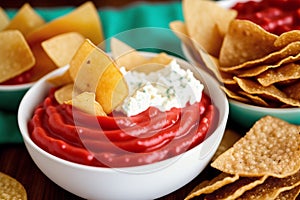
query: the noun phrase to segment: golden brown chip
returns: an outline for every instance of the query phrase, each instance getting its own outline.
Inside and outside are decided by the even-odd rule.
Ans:
[[[224,68],[239,65],[247,61],[249,61],[264,57],[265,56],[276,50],[276,48],[274,45],[274,41],[276,40],[277,36],[266,31],[259,26],[252,22],[247,20],[233,20],[230,24],[228,32],[225,36],[222,47],[220,53],[220,65]]]
[[[226,94],[229,98],[242,102],[246,103],[250,103],[249,99],[245,98],[240,95],[237,94],[239,93],[234,92],[226,87],[222,86],[220,86],[221,88]]]
[[[111,111],[115,108],[127,97],[128,93],[127,83],[125,81],[122,74],[119,69],[116,65],[114,61],[104,52],[87,39],[80,47],[70,63],[70,67],[69,69],[70,75],[74,81],[75,88],[82,92],[94,92],[96,95],[96,101],[99,102],[103,109],[108,115]]]
[[[234,182],[239,179],[239,176],[237,175],[231,175],[224,173],[222,173],[210,181],[205,181],[201,183],[193,189],[191,193],[184,199],[186,200],[191,199],[197,196],[199,196],[203,194],[207,194],[211,193],[220,188],[221,188],[226,185]]]
[[[7,200],[16,200],[14,199],[23,200],[27,200],[27,194],[25,189],[22,184],[15,179],[5,174],[0,172],[0,199]]]
[[[5,11],[1,6],[0,8],[0,23],[1,21],[0,26],[0,31],[2,31],[10,22],[9,18]]]
[[[285,94],[291,98],[295,99],[300,100],[300,81],[298,81],[298,82],[284,88],[283,91]]]
[[[220,67],[220,71],[221,70],[225,72],[230,72],[234,73],[235,70],[242,69],[250,68],[259,65],[266,65],[271,64],[271,65],[276,62],[280,64],[281,62],[285,63],[294,61],[299,59],[300,43],[300,42],[295,42],[288,45],[282,49],[275,51],[263,57],[258,58],[254,60],[247,61],[238,65],[230,67]]]
[[[258,83],[249,79],[234,77],[234,80],[236,80],[241,89],[248,93],[255,95],[263,95],[271,99],[275,99],[283,103],[291,106],[300,107],[300,100],[295,99],[291,98],[277,88],[273,85],[272,85],[265,87],[264,87]]]
[[[169,64],[171,63],[172,59],[173,58],[169,57],[166,53],[160,53],[155,56],[151,58],[146,60],[145,62],[138,66],[135,66],[135,68],[131,69],[139,72],[147,73],[146,74],[153,72],[154,72],[163,68]]]
[[[88,1],[75,9],[71,12],[65,15],[51,21],[45,24],[37,29],[33,31],[28,34],[27,39],[30,44],[43,41],[48,39],[56,35],[68,32],[77,32],[81,34],[85,37],[91,40],[94,44],[98,45],[103,41],[104,37],[102,31],[102,27],[98,12],[96,8],[92,2]]]
[[[248,98],[253,104],[261,106],[270,107],[269,103],[268,103],[262,98],[258,96],[254,95],[248,93],[243,91],[239,91],[238,93]]]
[[[300,193],[300,185],[290,190],[285,191],[280,193],[275,199],[276,200],[295,200]]]
[[[262,85],[264,86],[268,86],[273,84],[276,83],[289,80],[299,79],[300,77],[300,65],[295,63],[289,63],[291,64],[287,64],[275,69],[270,69],[257,77],[258,82]]]
[[[64,103],[72,105],[77,108],[81,110],[86,113],[97,116],[106,116],[106,114],[103,110],[102,106],[95,100],[96,95],[92,92],[84,92],[78,95],[73,98],[71,96],[71,100],[68,100],[64,102]],[[72,87],[73,89],[73,84]]]
[[[282,33],[275,41],[274,44],[276,47],[282,48],[286,46],[291,43],[298,41],[300,41],[300,30],[292,30],[290,31]]]
[[[205,49],[208,53],[216,57],[218,57],[224,36],[227,31],[230,21],[236,17],[237,13],[235,10],[225,9],[214,3],[216,2],[208,1],[183,0],[183,10],[184,18],[188,32],[188,35],[192,37],[197,45],[199,45]]]
[[[134,69],[137,66],[141,65],[147,61],[147,58],[146,58],[139,52],[134,49],[128,45],[121,41],[115,38],[112,38],[111,41],[111,46],[112,56],[117,64],[121,67],[125,67],[127,71]]]
[[[272,69],[280,67],[282,65],[287,64],[298,61],[300,60],[300,53],[298,53],[298,54],[294,56],[294,55],[283,58],[277,62],[270,64],[260,65],[244,69],[241,69],[233,71],[233,73],[238,75],[240,77],[251,77],[256,76],[268,70],[268,69]]]
[[[66,102],[67,101],[72,100],[73,90],[74,87],[73,84],[67,84],[55,91],[54,96],[56,100],[59,104],[62,104]]]
[[[219,59],[215,57],[210,55],[201,49],[197,46],[195,46],[195,49],[202,60],[203,62],[203,66],[202,63],[199,63],[199,67],[207,67],[212,74],[213,75],[216,77],[219,82],[226,84],[235,84],[235,82],[233,79],[233,75],[225,72],[220,71],[219,68],[220,68]]]
[[[298,171],[298,172],[292,175],[285,178],[281,178],[269,177],[263,184],[259,185],[251,190],[248,191],[238,198],[236,199],[240,200],[259,199],[275,199],[280,193],[291,189],[299,185],[300,185],[300,171]]]
[[[36,43],[36,44],[30,46],[31,48],[31,50],[35,58],[35,62],[36,61],[34,66],[32,69],[32,78],[31,76],[32,81],[35,81],[41,78],[41,77],[54,70],[58,68],[57,67],[55,63],[51,60],[42,47],[40,43]]]
[[[275,117],[267,116],[257,121],[251,129],[247,132],[245,136],[235,143],[233,147],[228,150],[218,157],[211,165],[213,167],[225,173],[236,174],[242,176],[254,177],[267,175],[277,177],[286,177],[296,173],[300,168],[300,161],[299,157],[300,153],[300,126],[293,125]]]
[[[19,10],[14,17],[10,22],[5,28],[5,30],[12,30],[16,29],[20,31],[26,38],[28,34],[41,26],[45,24],[45,22],[43,18],[37,14],[33,8],[27,3],[25,3]]]
[[[71,60],[74,55],[82,43],[84,42],[85,38],[80,34],[76,32],[67,32],[69,33],[60,34],[42,42],[41,45],[47,54],[58,67],[62,67],[65,66],[70,63]]]
[[[217,150],[212,159],[213,162],[217,157],[223,153],[231,147],[232,147],[235,142],[242,137],[241,136],[241,135],[234,131],[230,129],[226,129],[224,135],[220,144]]]
[[[9,30],[5,31],[0,31],[0,61],[1,59],[0,66],[0,82],[8,80],[28,70],[33,67],[35,63],[35,59],[31,50],[24,37],[20,31],[16,30]]]
[[[73,83],[73,81],[68,70],[63,73],[63,74],[49,78],[50,79],[47,79],[48,82],[52,84],[56,87],[61,86],[68,84]]]
[[[239,197],[244,193],[261,184],[267,179],[267,176],[262,176],[264,177],[241,177],[233,183],[225,185],[224,187],[220,188],[212,193],[206,195],[204,199],[207,200],[230,200],[235,199]]]

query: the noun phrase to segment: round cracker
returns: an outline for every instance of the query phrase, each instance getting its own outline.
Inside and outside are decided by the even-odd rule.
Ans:
[[[15,199],[22,200],[27,200],[27,194],[25,189],[22,184],[15,179],[5,174],[0,172],[0,199],[7,200],[11,200]]]

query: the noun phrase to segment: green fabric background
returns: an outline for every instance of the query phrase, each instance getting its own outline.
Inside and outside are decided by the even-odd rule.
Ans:
[[[161,3],[157,4],[143,3],[137,3],[121,9],[114,9],[110,8],[100,9],[99,13],[101,20],[105,37],[108,41],[110,37],[116,37],[127,43],[137,49],[152,51],[166,51],[169,53],[179,56],[183,56],[181,52],[180,41],[169,29],[169,23],[174,20],[183,20],[181,5],[180,1],[173,3]],[[0,110],[0,143],[19,143],[23,141],[17,123],[17,113],[8,112]],[[48,22],[73,10],[73,7],[61,7],[59,8],[51,8],[47,9],[43,8],[35,8],[38,13]],[[16,10],[5,10],[11,19],[15,14]],[[107,47],[107,51],[109,51],[109,47]],[[105,44],[109,44],[109,40],[108,42]]]

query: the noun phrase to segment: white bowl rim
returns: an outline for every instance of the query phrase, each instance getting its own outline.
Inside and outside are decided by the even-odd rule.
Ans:
[[[183,153],[173,157],[157,162],[139,166],[122,167],[118,168],[106,167],[91,166],[77,163],[66,160],[51,154],[41,148],[36,144],[32,140],[29,135],[27,126],[24,127],[21,123],[22,116],[21,115],[21,108],[25,106],[23,99],[27,98],[28,95],[36,88],[54,74],[57,73],[63,73],[68,68],[68,64],[67,66],[57,69],[47,74],[36,82],[26,93],[23,98],[20,104],[18,112],[18,123],[20,131],[22,136],[25,141],[25,146],[27,141],[27,143],[34,148],[34,150],[38,151],[46,157],[72,168],[83,169],[81,170],[97,171],[113,173],[117,170],[115,169],[130,170],[144,168],[147,166],[159,164],[165,162],[169,162],[173,159],[177,159],[180,156],[185,157],[197,150],[197,149],[202,147],[208,140],[211,136],[218,133],[222,127],[220,125],[228,123],[227,122],[229,110],[228,100],[224,92],[220,89],[222,95],[225,102],[225,107],[223,107],[224,113],[224,117],[219,116],[218,126],[214,130],[210,132],[209,137],[206,137],[204,141],[199,144],[191,149]],[[214,84],[217,84],[217,81],[210,75],[202,69],[197,68],[201,73],[205,74],[205,76],[209,77]],[[191,63],[190,63],[184,59],[170,55],[170,56],[179,60],[191,66],[196,67]],[[151,56],[158,53],[146,52],[141,51],[141,52]],[[223,136],[224,132],[220,135]]]

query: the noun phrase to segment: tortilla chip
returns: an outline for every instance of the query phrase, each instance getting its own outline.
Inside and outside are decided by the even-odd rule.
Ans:
[[[31,45],[31,49],[36,61],[34,66],[32,69],[32,78],[31,76],[32,81],[35,81],[41,78],[41,77],[54,70],[58,68],[57,67],[55,63],[49,57],[46,53],[42,47],[40,43],[35,43],[37,44]]]
[[[247,61],[238,65],[230,67],[220,67],[220,71],[221,70],[225,72],[234,72],[235,70],[248,68],[253,67],[259,65],[265,65],[272,64],[276,62],[280,63],[284,59],[291,59],[291,61],[296,60],[300,59],[299,58],[298,54],[300,53],[300,42],[295,42],[288,45],[282,49],[275,51],[263,57],[258,58],[254,60]]]
[[[0,31],[2,31],[10,22],[10,20],[4,9],[1,7],[0,8],[0,23],[1,21],[0,26]]]
[[[184,199],[187,200],[188,200],[197,196],[199,196],[203,194],[208,194],[213,192],[218,189],[223,187],[223,186],[234,182],[239,179],[239,176],[237,175],[231,175],[224,173],[222,173],[210,181],[205,181],[201,183],[193,189],[191,193]]]
[[[277,68],[285,64],[287,64],[295,62],[300,60],[300,53],[294,56],[289,56],[287,57],[282,59],[275,63],[263,65],[260,65],[253,67],[245,69],[242,69],[236,70],[232,73],[236,74],[240,77],[250,77],[257,76],[266,71],[269,69],[272,69]]]
[[[230,21],[234,19],[237,15],[237,11],[223,8],[216,4],[215,2],[209,1],[184,0],[182,4],[185,23],[188,31],[188,35],[192,37],[196,43],[202,47],[210,54],[218,58],[220,49],[224,36],[227,31]]]
[[[295,99],[291,98],[277,88],[273,85],[272,85],[265,87],[256,82],[249,79],[244,79],[236,77],[234,77],[234,80],[236,80],[241,89],[248,93],[255,95],[262,95],[268,98],[273,100],[275,99],[285,104],[292,106],[300,107],[300,100]]]
[[[234,92],[228,88],[223,86],[220,86],[220,87],[226,94],[229,98],[242,102],[246,103],[250,103],[251,101],[249,99],[245,98],[240,95],[237,94],[239,93]]]
[[[292,30],[290,31],[282,33],[275,41],[274,44],[276,47],[282,48],[286,46],[291,43],[298,41],[300,41],[300,30]]]
[[[76,32],[67,32],[69,33],[60,34],[42,42],[41,45],[47,54],[58,67],[62,67],[65,66],[70,63],[71,60],[82,43],[84,42],[85,38],[80,34]]]
[[[205,196],[205,200],[230,200],[235,199],[239,197],[244,193],[249,190],[250,190],[263,183],[267,178],[267,176],[262,176],[264,177],[241,177],[236,181],[221,188],[217,190],[212,193]]]
[[[37,14],[33,8],[27,3],[25,3],[19,10],[10,22],[5,28],[5,30],[13,30],[17,29],[17,30],[21,31],[24,36],[27,37],[28,34],[33,31],[45,24],[45,22],[43,18]]]
[[[28,34],[27,39],[28,43],[31,44],[44,41],[52,37],[63,33],[72,32],[77,32],[89,39],[95,44],[100,44],[104,38],[102,30],[102,26],[97,9],[91,1],[88,1],[77,7],[71,12],[67,14],[57,18],[51,21],[36,29]]]
[[[134,69],[137,66],[141,65],[147,61],[147,57],[146,59],[141,53],[137,51],[133,48],[121,41],[115,38],[111,38],[111,46],[112,56],[117,64],[117,65],[121,67],[125,67],[127,71]]]
[[[299,157],[300,153],[300,126],[293,125],[275,117],[267,116],[257,121],[252,128],[248,131],[244,137],[234,144],[234,146],[218,157],[211,165],[213,167],[225,173],[234,174],[241,176],[254,177],[267,175],[281,178],[291,176],[300,170],[300,161]]]
[[[286,191],[280,193],[275,199],[276,200],[295,200],[300,193],[300,185],[290,190],[286,190]]]
[[[289,97],[295,99],[300,100],[300,81],[297,82],[291,85],[287,86],[281,90]]]
[[[230,129],[226,129],[224,135],[220,144],[217,150],[212,159],[213,162],[217,157],[223,153],[231,147],[232,147],[235,142],[242,137],[241,136],[241,135],[234,131]]]
[[[86,113],[96,116],[106,116],[106,114],[103,110],[102,106],[95,100],[96,96],[95,93],[91,92],[84,92],[76,96],[70,100],[65,101],[64,103],[69,104],[70,104]]]
[[[270,69],[257,77],[258,82],[264,86],[267,86],[284,81],[298,79],[300,78],[300,64],[290,63],[275,69]]]
[[[15,77],[30,69],[34,66],[35,62],[35,58],[30,48],[21,32],[17,30],[9,30],[5,31],[0,31],[0,45],[1,49],[0,50],[0,83]]]
[[[49,78],[50,79],[47,79],[48,82],[52,84],[56,87],[61,86],[68,84],[73,83],[73,81],[70,75],[69,71],[64,72],[63,74]]]
[[[15,179],[5,174],[0,172],[0,199],[11,200],[17,199],[20,200],[27,200],[27,193],[25,189],[22,184]]]
[[[298,172],[292,175],[285,178],[280,178],[270,177],[262,184],[246,192],[241,196],[237,199],[239,200],[260,199],[273,199],[277,197],[280,193],[291,189],[296,187],[296,186],[300,185],[300,171],[298,171]]]
[[[248,93],[243,91],[239,91],[238,93],[245,97],[246,97],[255,105],[257,105],[266,107],[270,107],[269,103],[268,103],[262,98],[258,96],[254,95]]]
[[[247,20],[233,20],[230,24],[228,32],[225,36],[222,47],[220,53],[220,65],[224,68],[239,65],[247,61],[249,61],[264,57],[277,49],[274,45],[274,42],[277,38],[277,36],[266,31],[259,26],[252,22]]]
[[[59,104],[62,104],[67,101],[72,100],[73,90],[74,87],[73,84],[67,84],[55,91],[54,96],[56,100]]]

